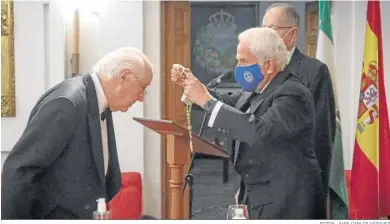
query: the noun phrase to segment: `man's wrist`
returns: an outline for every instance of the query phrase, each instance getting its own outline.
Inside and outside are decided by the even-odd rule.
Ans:
[[[207,103],[209,100],[213,99],[213,97],[209,95],[206,95],[203,99],[200,105],[203,109],[204,107]]]
[[[211,113],[217,102],[218,102],[214,97],[210,96],[209,96],[208,100],[202,105],[202,107],[206,112]]]

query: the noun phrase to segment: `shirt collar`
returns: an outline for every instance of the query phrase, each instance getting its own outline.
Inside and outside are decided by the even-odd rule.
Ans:
[[[256,93],[261,94],[266,88],[270,82],[269,82],[259,91],[260,90],[255,90]]]
[[[261,93],[264,91],[269,84],[271,82],[268,82],[260,92]]]
[[[287,63],[288,65],[295,51],[296,47],[295,45],[291,50],[287,52]]]
[[[92,73],[92,75],[91,76],[94,83],[95,88],[98,102],[99,112],[100,113],[104,112],[108,106],[108,103],[102,87],[99,79],[96,73]]]

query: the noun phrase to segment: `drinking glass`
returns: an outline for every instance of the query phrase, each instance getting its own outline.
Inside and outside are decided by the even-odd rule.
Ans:
[[[232,205],[229,205],[228,209],[227,218],[228,219],[249,219],[249,217],[248,213],[247,206],[243,204],[236,204]]]

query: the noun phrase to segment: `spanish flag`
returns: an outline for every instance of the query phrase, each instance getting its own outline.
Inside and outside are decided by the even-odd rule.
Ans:
[[[354,219],[378,219],[390,215],[390,131],[385,92],[383,58],[382,38],[380,8],[380,1],[368,1],[363,67],[360,88],[359,101],[356,132],[351,177],[349,207],[349,218]]]

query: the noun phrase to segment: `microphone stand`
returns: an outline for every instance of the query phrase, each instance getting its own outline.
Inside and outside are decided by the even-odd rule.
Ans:
[[[192,211],[193,192],[193,188],[194,178],[191,172],[194,165],[194,162],[196,154],[197,153],[193,152],[191,158],[189,168],[186,175],[184,180],[185,180],[182,190],[182,195],[184,195],[185,189],[187,184],[188,184],[189,190],[189,206],[188,215],[189,219],[192,219],[193,216]],[[205,123],[207,119],[208,113],[205,113],[204,117],[203,118],[199,132],[199,136],[201,136],[203,132]]]
[[[184,182],[182,189],[182,196],[184,195],[185,189],[188,183],[189,191],[189,212],[188,216],[191,220],[193,216],[192,211],[193,192],[193,188],[194,178],[191,172],[194,165],[194,162],[196,154],[195,152],[192,152],[189,168],[185,177]],[[219,76],[206,85],[206,88],[215,88],[218,84],[222,82],[223,76]],[[206,112],[203,118],[199,132],[199,136],[201,137],[204,129],[204,126],[206,122],[208,115]],[[232,74],[231,71],[230,74]]]

